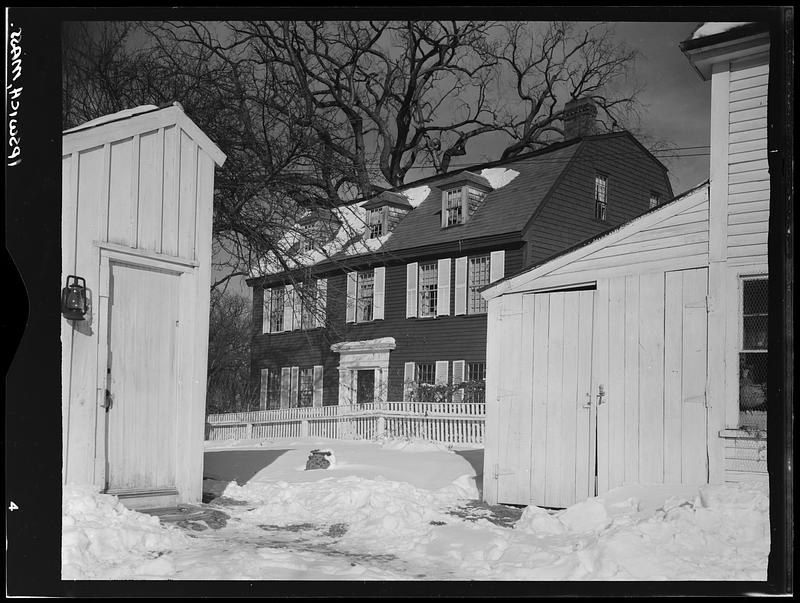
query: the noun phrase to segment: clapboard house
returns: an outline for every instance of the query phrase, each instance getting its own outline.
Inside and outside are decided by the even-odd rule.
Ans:
[[[767,479],[766,449],[767,303],[767,250],[770,186],[767,149],[767,106],[769,34],[765,25],[706,24],[680,47],[703,79],[711,81],[711,129],[710,182],[619,227],[484,289],[489,308],[483,498],[488,502],[563,507],[628,483],[698,484]]]
[[[666,168],[629,133],[592,134],[597,110],[590,100],[581,99],[568,106],[564,140],[539,151],[430,178],[382,194],[362,204],[321,215],[309,214],[304,225],[308,236],[297,241],[297,270],[280,270],[265,261],[248,281],[253,291],[254,331],[251,346],[251,377],[260,392],[260,409],[422,399],[437,385],[473,384],[466,395],[482,401],[481,385],[486,375],[486,303],[478,290],[634,217],[673,197]],[[457,391],[454,398],[464,399],[464,391]]]

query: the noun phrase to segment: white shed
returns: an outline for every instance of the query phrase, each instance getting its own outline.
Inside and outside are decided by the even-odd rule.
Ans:
[[[769,39],[767,29],[750,26],[689,44],[686,56],[712,84],[710,183],[551,260],[488,287],[482,294],[489,300],[488,311],[484,496],[487,502],[563,507],[630,482],[695,484],[767,478],[765,389],[767,360],[767,243],[770,187],[767,156],[766,111]]]
[[[225,156],[176,104],[164,107],[146,106],[113,114],[64,132],[62,143],[62,283],[72,274],[85,279],[89,308],[84,320],[62,319],[62,351],[63,483],[93,484],[131,507],[156,507],[201,500],[206,379],[214,170],[224,162]]]

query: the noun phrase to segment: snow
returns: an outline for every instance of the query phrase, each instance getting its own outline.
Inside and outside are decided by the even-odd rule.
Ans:
[[[212,506],[231,516],[223,528],[195,531],[158,523],[154,517],[125,509],[115,498],[86,487],[64,487],[62,570],[64,579],[288,580],[765,580],[769,547],[768,494],[765,482],[699,486],[630,484],[563,509],[492,507],[479,502],[483,449],[473,447],[451,448],[440,444],[410,440],[350,441],[301,438],[292,440],[207,442],[206,453],[206,487],[217,484],[222,495]],[[329,450],[336,459],[328,469],[303,470],[311,450]],[[242,459],[250,459],[251,466],[243,470]],[[235,458],[240,464],[234,467],[226,460]]]
[[[487,179],[491,185],[495,190],[503,187],[506,185],[519,175],[519,171],[503,168],[486,168],[481,171],[481,176]]]
[[[749,24],[751,22],[705,22],[692,34],[692,39],[696,39],[710,36],[726,32],[738,27]]]

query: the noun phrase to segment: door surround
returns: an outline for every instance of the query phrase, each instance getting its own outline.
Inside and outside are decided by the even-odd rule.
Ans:
[[[388,376],[390,352],[397,347],[393,336],[369,340],[342,342],[331,345],[331,350],[340,354],[339,371],[339,405],[348,405],[356,403],[357,370],[367,370],[371,369],[375,371],[375,392],[374,399],[375,403],[388,401]]]

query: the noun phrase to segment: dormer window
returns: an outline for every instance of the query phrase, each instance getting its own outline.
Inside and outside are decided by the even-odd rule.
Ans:
[[[462,194],[462,188],[456,188],[445,191],[445,198],[446,226],[451,226],[463,223],[463,219],[464,215],[463,211]]]
[[[387,206],[382,207],[372,208],[367,210],[367,218],[368,238],[380,238],[386,231],[386,224]]]
[[[366,212],[365,220],[366,226],[365,236],[368,240],[382,237],[390,233],[394,227],[412,208],[407,198],[401,194],[389,191],[384,191],[376,197],[366,202],[362,207]]]
[[[442,192],[441,227],[446,228],[467,223],[471,215],[475,212],[487,193],[493,189],[486,178],[470,172],[463,172],[442,182],[438,185]]]
[[[606,220],[607,201],[608,177],[598,173],[595,178],[595,218],[602,221]]]

